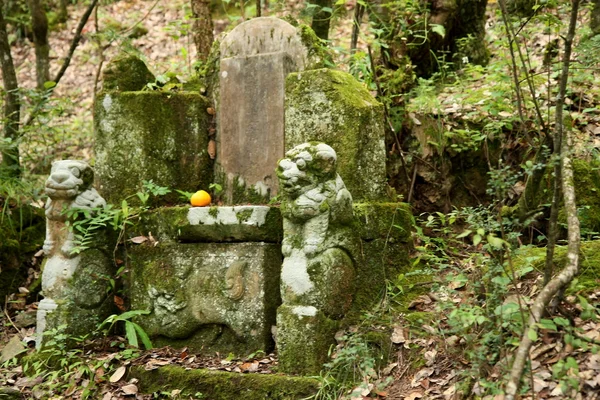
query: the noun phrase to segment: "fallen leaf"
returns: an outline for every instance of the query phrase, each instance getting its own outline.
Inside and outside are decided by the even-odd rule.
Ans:
[[[134,395],[138,393],[138,389],[136,385],[134,384],[129,384],[122,387],[121,388],[121,389],[125,395]]]
[[[406,341],[403,328],[400,326],[395,326],[393,332],[391,336],[391,339],[392,343],[398,344],[402,344]]]
[[[113,300],[115,305],[118,309],[122,311],[126,311],[126,310],[123,298],[119,297],[121,296],[114,295]]]
[[[398,366],[398,363],[396,362],[388,365],[388,366],[383,369],[383,375],[390,375],[393,370]]]
[[[126,372],[126,367],[124,366],[122,366],[118,368],[109,379],[110,383],[115,383],[122,379]]]
[[[423,397],[423,394],[419,392],[413,392],[404,398],[406,400],[412,400],[419,399]]]
[[[427,361],[426,365],[428,366],[432,366],[434,364],[437,354],[437,350],[433,349],[428,351],[427,350],[424,354],[424,357]]]
[[[215,140],[211,139],[208,143],[207,151],[210,158],[211,159],[215,159],[216,155],[216,144]]]
[[[148,239],[148,237],[144,236],[137,236],[135,237],[130,239],[131,242],[137,244],[141,244],[147,241]]]
[[[411,382],[411,387],[417,387],[421,385],[421,381],[426,378],[427,378],[433,374],[434,370],[433,368],[424,368],[417,372],[413,378]]]

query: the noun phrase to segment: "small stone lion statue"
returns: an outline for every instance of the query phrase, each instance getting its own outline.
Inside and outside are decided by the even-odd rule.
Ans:
[[[282,200],[283,234],[282,252],[284,256],[281,275],[281,290],[282,304],[277,311],[277,327],[276,340],[282,371],[305,374],[313,374],[318,372],[327,358],[328,350],[335,342],[334,336],[345,314],[349,311],[354,299],[356,269],[354,264],[359,258],[358,235],[352,226],[353,220],[352,198],[341,178],[336,172],[337,160],[335,150],[323,143],[304,143],[286,153],[286,158],[280,161],[277,172]]]
[[[57,248],[63,256],[67,258],[73,257],[74,241],[74,235],[66,227],[67,216],[66,212],[70,209],[92,209],[105,206],[106,202],[92,186],[94,176],[93,171],[85,161],[63,160],[53,163],[50,175],[45,184],[45,192],[48,196],[45,213],[47,220],[46,237],[43,248],[45,254],[47,257],[57,254]]]
[[[285,257],[282,268],[282,297],[284,304],[296,304],[304,306],[313,306],[322,311],[330,318],[339,319],[351,305],[354,288],[354,270],[352,234],[350,224],[353,219],[352,198],[341,178],[336,172],[337,160],[336,152],[329,146],[323,143],[305,143],[294,148],[286,153],[286,157],[280,161],[277,173],[281,189],[282,203],[282,213],[284,220],[284,236],[282,246],[282,252]]]

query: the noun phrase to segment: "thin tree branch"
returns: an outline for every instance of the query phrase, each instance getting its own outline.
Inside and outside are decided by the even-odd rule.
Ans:
[[[53,80],[55,83],[57,85],[69,66],[74,53],[82,37],[82,32],[92,12],[96,6],[99,0],[92,0],[91,4],[88,7],[85,12],[82,16],[78,25],[73,39],[67,55],[64,60],[63,64]]]
[[[580,243],[580,229],[575,200],[575,192],[573,184],[573,173],[571,157],[572,141],[572,136],[569,131],[564,130],[563,107],[568,79],[571,52],[577,21],[577,14],[579,6],[579,0],[573,0],[568,32],[565,41],[564,53],[560,84],[556,107],[555,134],[561,136],[565,134],[566,140],[562,140],[561,152],[562,160],[562,188],[568,227],[568,242],[566,264],[563,270],[544,287],[536,299],[532,307],[528,323],[524,328],[524,333],[516,353],[506,390],[505,400],[514,400],[518,392],[519,386],[529,351],[537,335],[538,328],[537,324],[543,316],[546,308],[554,296],[570,283],[578,272]]]
[[[55,84],[54,87],[58,84],[69,66],[74,53],[82,37],[82,32],[89,18],[97,4],[99,0],[93,0],[82,16],[79,22],[68,52],[60,69],[53,80]],[[32,124],[41,109],[51,96],[49,95],[44,97],[43,100],[38,103],[29,116],[23,125],[24,128]]]

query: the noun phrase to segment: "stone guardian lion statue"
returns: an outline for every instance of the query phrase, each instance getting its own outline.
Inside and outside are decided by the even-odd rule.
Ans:
[[[282,306],[278,309],[278,322],[277,341],[283,368],[290,372],[301,373],[313,373],[321,368],[339,321],[352,305],[354,290],[356,244],[358,239],[351,226],[353,220],[352,197],[337,172],[337,156],[333,148],[323,143],[310,142],[297,146],[286,153],[286,157],[280,161],[277,172],[282,200],[281,211],[283,216],[284,232],[282,251],[284,258],[281,275]]]

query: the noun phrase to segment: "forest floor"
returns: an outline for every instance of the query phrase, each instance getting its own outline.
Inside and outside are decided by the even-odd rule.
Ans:
[[[392,351],[390,362],[360,374],[360,384],[344,393],[355,398],[406,399],[451,399],[468,398],[503,399],[501,392],[512,351],[518,341],[509,309],[517,294],[528,305],[542,287],[542,273],[528,268],[504,293],[499,303],[500,326],[501,343],[485,335],[490,323],[483,311],[487,306],[477,283],[488,266],[479,262],[491,255],[489,249],[455,237],[467,228],[451,227],[444,230],[440,221],[435,229],[415,235],[416,249],[414,256],[428,262],[428,281],[418,286],[400,282],[390,289],[380,309],[365,317],[365,325],[350,327],[348,335],[371,329],[390,332]],[[44,177],[53,160],[68,157],[93,161],[92,105],[95,90],[100,90],[98,69],[121,51],[141,53],[155,76],[175,71],[183,82],[193,75],[194,47],[188,32],[191,23],[186,0],[151,1],[131,0],[103,5],[84,29],[84,37],[66,74],[56,89],[51,111],[37,126],[37,132],[24,140],[23,157],[27,167]],[[81,373],[76,372],[57,386],[24,375],[22,367],[6,363],[0,367],[0,386],[17,389],[27,398],[82,398],[86,389],[94,387],[102,400],[126,398],[152,399],[157,396],[136,394],[137,382],[124,379],[124,371],[137,364],[149,370],[170,363],[193,369],[201,367],[241,373],[273,373],[277,368],[277,356],[272,354],[244,359],[233,359],[219,355],[208,357],[191,354],[185,349],[159,349],[123,352],[126,340],[120,336],[85,344],[82,354],[70,354],[92,367]],[[530,371],[525,376],[529,389],[522,399],[600,399],[600,325],[596,307],[600,291],[569,292],[560,308],[562,313],[541,330],[539,339],[531,352]],[[502,40],[495,4],[489,4],[488,45],[494,55],[488,68],[466,65],[458,75],[451,77],[452,84],[442,86],[432,81],[421,81],[407,107],[413,123],[420,126],[422,116],[434,116],[449,127],[460,127],[473,121],[484,122],[488,129],[505,128],[518,114],[507,94],[511,91],[510,58]],[[600,143],[600,91],[598,71],[587,66],[598,61],[590,58],[597,49],[583,46],[576,49],[574,82],[567,101],[579,138],[578,153],[592,157]],[[32,257],[28,282],[24,282],[22,293],[14,295],[5,306],[0,329],[0,348],[7,346],[11,338],[33,338],[32,322],[19,315],[34,315],[37,303],[27,296],[25,287],[39,277],[40,253]],[[544,48],[559,36],[557,32],[532,25],[528,33],[529,63],[535,77],[534,85],[537,93],[547,93],[556,87],[556,74],[543,68]],[[50,33],[52,76],[66,52],[84,7],[71,7],[68,23]],[[33,47],[25,39],[12,48],[20,85],[31,90],[35,87]],[[336,19],[332,43],[340,60],[347,59],[351,26],[350,17]],[[217,33],[224,31],[235,16],[220,10],[214,21]],[[508,152],[528,145],[521,137],[507,135],[505,144]],[[288,2],[285,8],[276,11],[277,15],[298,15],[297,2]],[[511,189],[516,197],[522,190],[523,182],[517,179]],[[341,340],[337,350],[341,360],[349,344]],[[179,398],[175,390],[163,398]],[[540,103],[544,111],[552,100]],[[428,224],[426,215],[418,224]],[[500,349],[492,354],[489,348],[494,346]],[[413,293],[408,303],[405,293]],[[554,12],[560,19],[562,9]],[[431,153],[439,144],[431,144]],[[585,23],[585,9],[580,20]],[[362,39],[358,48],[366,47]]]

